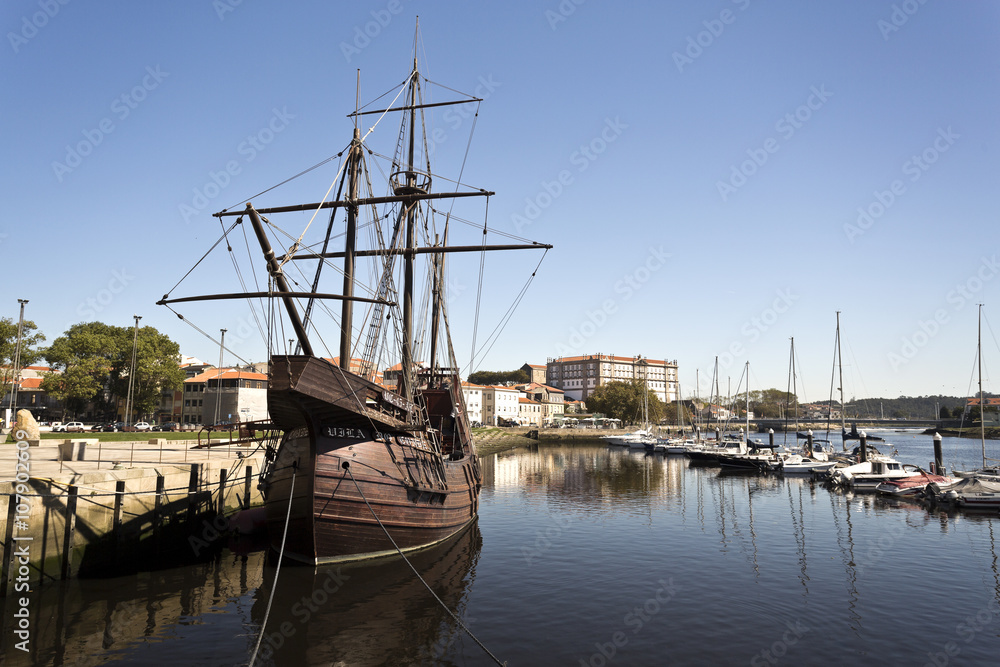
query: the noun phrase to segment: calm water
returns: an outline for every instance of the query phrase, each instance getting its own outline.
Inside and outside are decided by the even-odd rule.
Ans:
[[[514,450],[484,459],[485,479],[479,523],[453,542],[413,557],[413,563],[443,599],[495,655],[513,665],[987,665],[1000,661],[1000,518],[993,515],[944,514],[868,496],[832,492],[807,480],[720,474],[716,468],[689,468],[685,458],[644,455],[600,446],[544,447]],[[262,552],[225,552],[220,559],[200,565],[109,580],[84,580],[44,587],[32,594],[31,656],[13,650],[8,603],[3,638],[7,664],[236,665],[248,662],[270,599],[275,570]],[[373,566],[329,568],[282,567],[257,665],[484,665],[495,664],[433,600],[404,564],[393,561]],[[925,465],[932,457],[931,438],[911,433],[883,433],[903,461]],[[977,464],[979,442],[945,439],[946,464]]]

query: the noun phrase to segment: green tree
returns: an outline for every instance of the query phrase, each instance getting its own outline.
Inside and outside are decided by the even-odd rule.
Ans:
[[[644,384],[638,380],[632,380],[628,382],[612,382],[598,386],[586,399],[587,406],[592,412],[605,414],[609,417],[619,419],[627,423],[642,421]],[[652,423],[657,423],[662,419],[664,412],[664,406],[654,392],[646,389],[648,405],[648,420]]]
[[[509,383],[514,384],[526,384],[531,381],[528,373],[522,369],[508,371],[476,371],[468,376],[468,382],[480,385],[501,385]]]
[[[65,408],[73,413],[81,412],[91,400],[99,412],[109,412],[118,401],[124,401],[127,395],[129,379],[133,374],[132,359],[134,328],[113,326],[98,322],[75,324],[44,352],[49,364],[63,372],[47,374],[41,388],[63,402]],[[133,386],[134,414],[147,415],[155,409],[160,390],[182,387],[184,373],[179,367],[179,346],[152,327],[139,328],[135,342],[136,356]]]
[[[14,362],[17,351],[18,329],[18,322],[10,318],[0,318],[0,388],[6,389],[14,380]],[[25,320],[22,328],[20,358],[20,364],[22,368],[36,363],[43,355],[38,345],[45,340],[45,336],[37,331],[37,327],[33,321]]]

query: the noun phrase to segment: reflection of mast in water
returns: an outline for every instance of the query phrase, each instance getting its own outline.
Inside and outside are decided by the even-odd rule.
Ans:
[[[749,483],[747,484],[748,493],[749,525],[753,554],[752,558],[755,576],[755,579],[758,579],[760,574],[758,559],[758,551],[756,543],[756,536],[754,527],[753,510],[753,495],[755,491],[760,490],[759,483],[756,489],[751,489]]]
[[[832,492],[828,494],[831,500],[831,506],[837,533],[837,540],[845,566],[849,594],[848,605],[850,616],[850,625],[856,635],[860,638],[861,617],[856,608],[859,596],[857,589],[857,566],[854,557],[853,529],[850,513],[850,501],[842,495]],[[838,518],[837,503],[838,498],[842,498],[845,502],[846,512],[846,537],[847,547],[843,543],[845,535]]]
[[[799,492],[798,495],[798,517],[796,517],[796,511],[791,488],[793,481],[786,479],[784,484],[788,490],[789,505],[792,523],[799,556],[800,573],[800,581],[804,588],[807,596],[808,594],[808,580],[804,522],[804,512],[802,500],[802,483],[797,484]]]

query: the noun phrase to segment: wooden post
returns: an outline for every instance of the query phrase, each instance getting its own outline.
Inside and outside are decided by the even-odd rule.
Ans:
[[[244,494],[244,500],[243,505],[244,509],[248,509],[250,506],[252,482],[252,466],[247,465],[245,473]]]
[[[159,541],[161,536],[162,518],[163,495],[165,483],[165,479],[163,475],[158,474],[156,484],[156,495],[154,503],[153,528],[154,538],[154,544],[159,552]]]
[[[769,439],[769,445],[771,446],[772,452],[774,449],[774,430],[770,427],[768,431]]]
[[[102,445],[103,441],[100,439],[98,440],[99,444],[99,450],[97,464],[97,468],[99,471],[100,467],[100,464],[102,460]]]
[[[225,485],[227,477],[227,469],[223,468],[219,472],[219,496],[217,510],[217,514],[223,514],[225,507]]]
[[[196,516],[197,511],[197,497],[200,486],[200,480],[201,464],[191,464],[191,470],[189,483],[187,517],[188,521],[193,521]]]
[[[12,493],[8,498],[8,504],[7,521],[5,529],[3,557],[3,568],[2,579],[0,579],[0,588],[6,597],[10,592],[10,587],[14,578],[12,575],[13,570],[14,552],[13,548],[14,544],[13,535],[14,524],[16,513],[16,496]]]
[[[73,562],[73,545],[75,533],[76,512],[78,493],[78,487],[72,484],[68,489],[66,502],[65,519],[65,526],[63,544],[63,553],[61,571],[61,578],[66,579],[75,575],[75,568]]]
[[[859,458],[859,462],[868,462],[867,443],[867,435],[863,430],[860,434],[859,442],[860,442]]]
[[[812,457],[813,455],[813,432],[811,429],[807,431],[807,439],[806,450],[807,456]]]
[[[123,540],[122,531],[122,523],[123,503],[125,488],[125,481],[121,480],[116,482],[112,531],[115,544],[115,556],[116,564],[118,563],[120,548]]]

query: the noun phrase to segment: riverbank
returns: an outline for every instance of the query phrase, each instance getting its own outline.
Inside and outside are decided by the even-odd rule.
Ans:
[[[969,427],[954,429],[928,429],[923,433],[927,435],[932,435],[936,432],[943,436],[952,437],[970,438],[979,439],[982,435],[982,430],[977,426],[975,427]],[[1000,440],[1000,428],[985,428],[985,439],[990,440]]]

